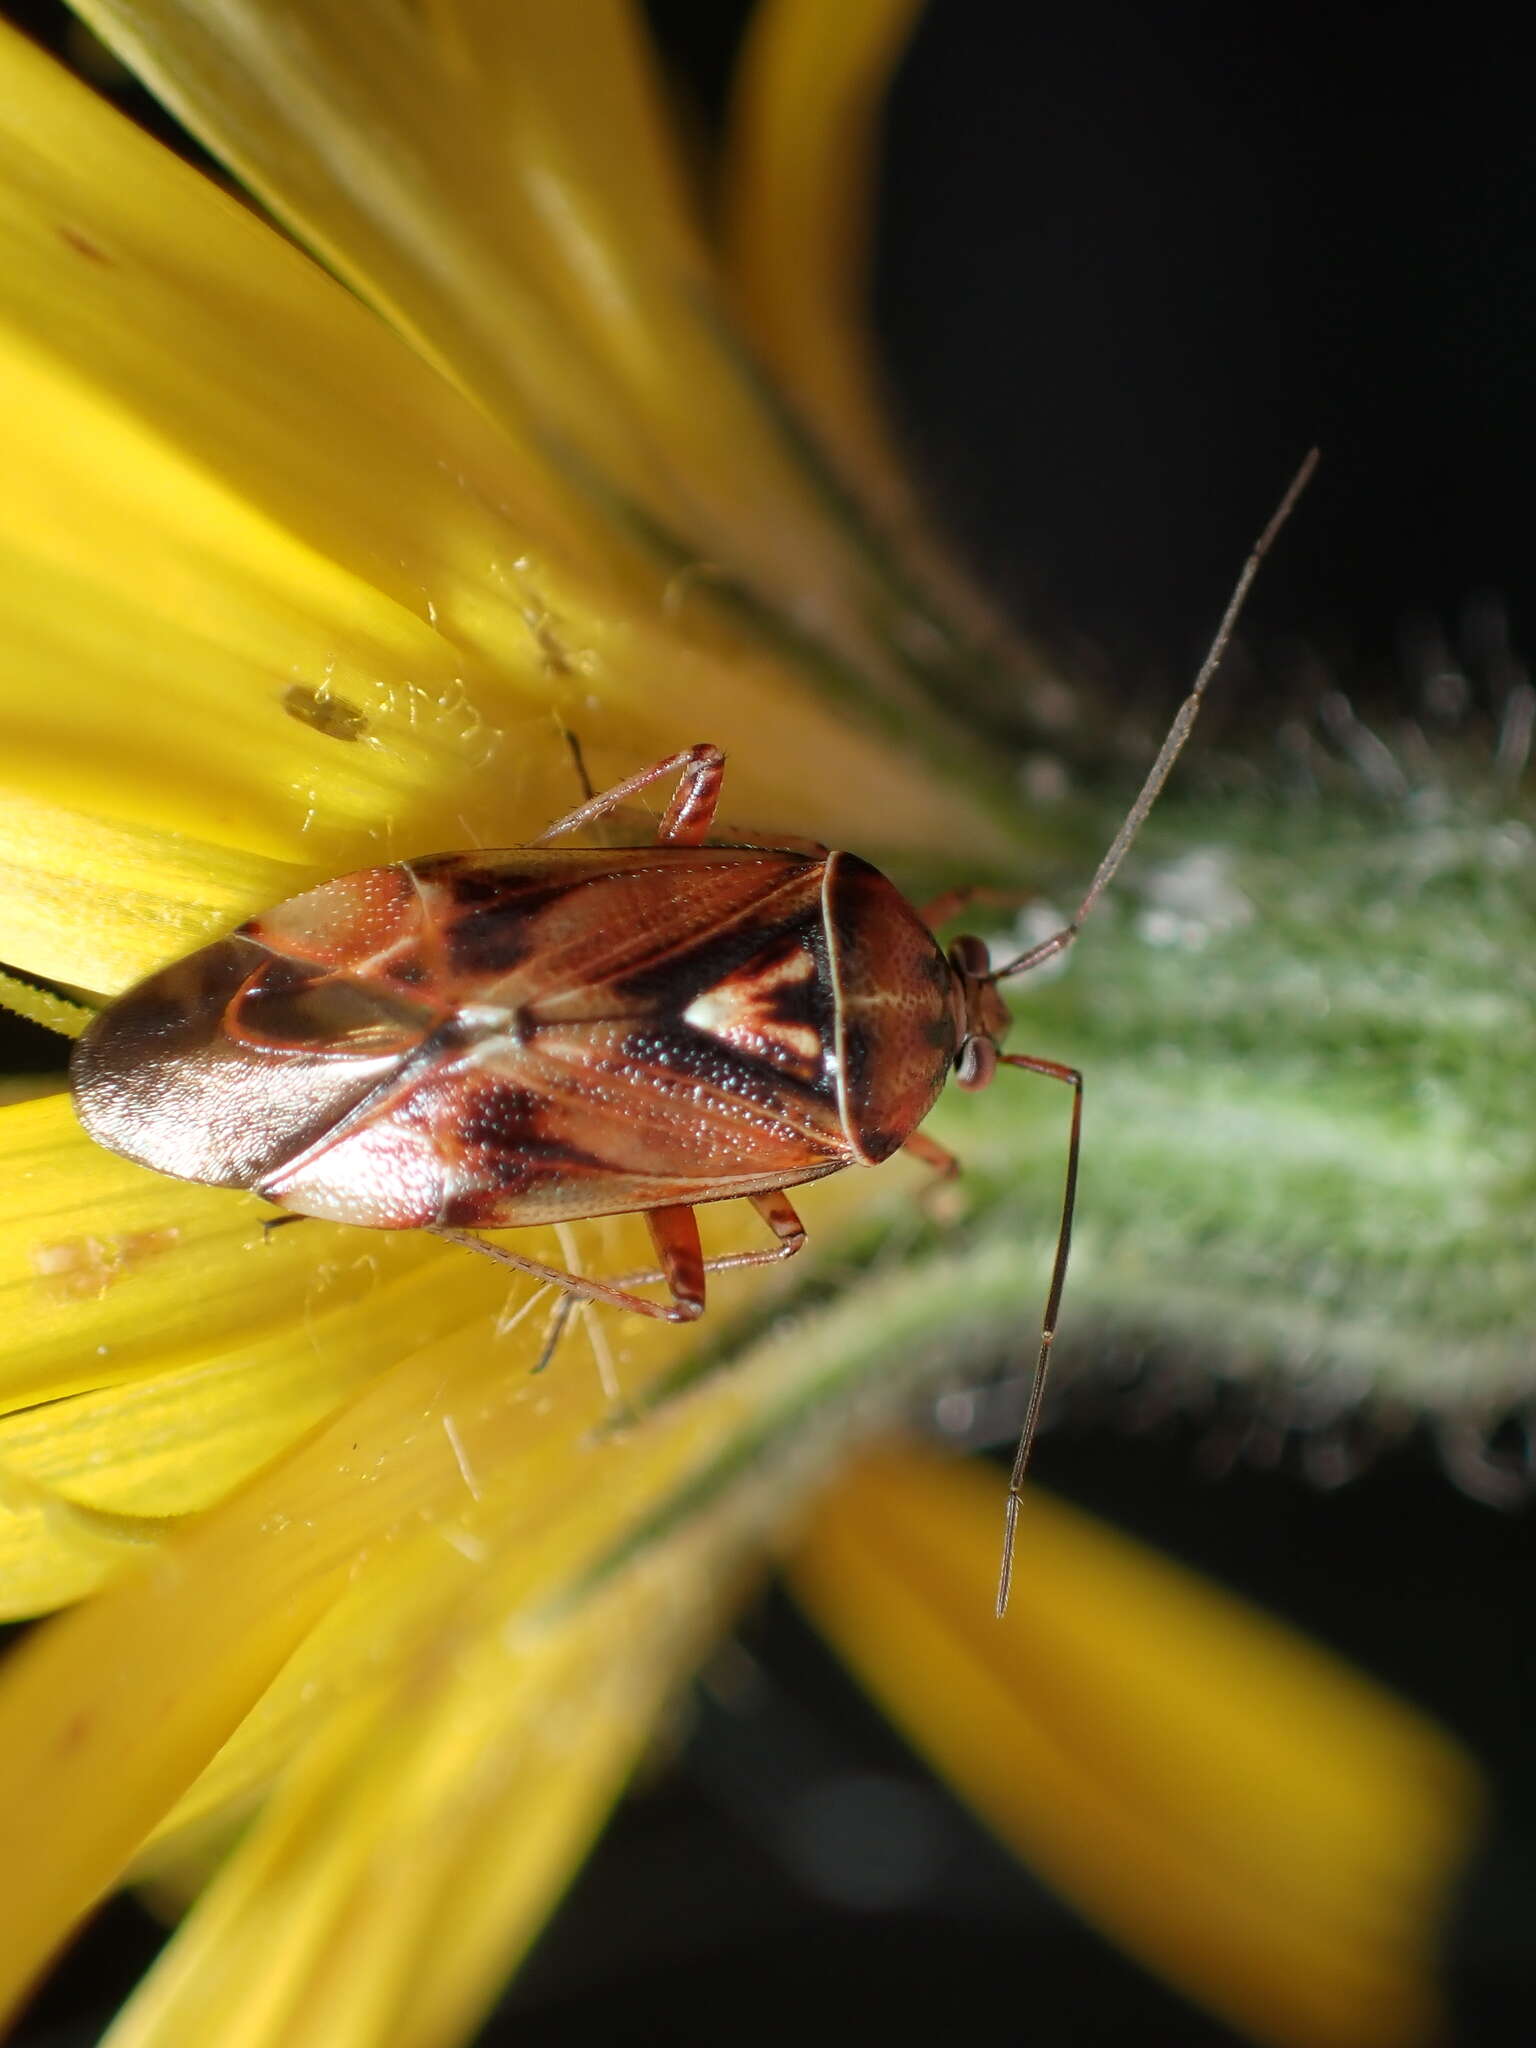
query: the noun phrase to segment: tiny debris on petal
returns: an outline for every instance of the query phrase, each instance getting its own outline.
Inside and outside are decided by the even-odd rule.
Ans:
[[[298,721],[325,736],[345,742],[356,742],[367,733],[369,721],[363,711],[344,698],[329,691],[302,685],[292,685],[285,691],[282,701],[284,711]]]

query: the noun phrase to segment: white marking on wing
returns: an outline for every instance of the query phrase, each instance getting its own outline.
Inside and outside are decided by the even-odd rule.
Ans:
[[[775,1013],[777,992],[812,978],[816,966],[809,952],[798,946],[765,963],[755,974],[738,970],[694,998],[683,1012],[683,1022],[741,1050],[779,1055],[800,1065],[819,1068],[823,1049],[818,1031],[808,1023],[785,1021]]]

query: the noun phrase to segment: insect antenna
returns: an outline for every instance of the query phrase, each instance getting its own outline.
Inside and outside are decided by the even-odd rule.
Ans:
[[[1187,741],[1207,689],[1226,654],[1255,575],[1316,469],[1320,452],[1314,447],[1306,456],[1244,564],[1207,653],[1190,690],[1175,715],[1149,773],[1097,869],[1086,894],[1070,921],[1060,930],[989,974],[993,982],[1018,976],[1070,947],[1127,855]]]
[[[1308,453],[1245,562],[1192,688],[1179,708],[1140,791],[1108,848],[1078,909],[1067,926],[985,977],[993,983],[1022,973],[1069,948],[1119,868],[1158,797],[1198,715],[1204,693],[1224,657],[1256,573],[1315,470],[1320,452],[1315,448]],[[1084,1078],[1076,1069],[1028,1055],[1000,1054],[1000,1063],[1062,1081],[1074,1090],[1061,1218],[1036,1362],[1009,1481],[996,1605],[998,1619],[1006,1613],[1012,1582],[1014,1553],[1024,1479],[1037,1430],[1067,1272],[1078,1180]]]
[[[1063,1081],[1073,1088],[1074,1094],[1061,1218],[1038,1351],[1025,1414],[1011,1471],[1005,1510],[1005,1526],[996,1602],[997,1618],[1004,1617],[1010,1595],[1016,1534],[1024,1479],[1041,1412],[1051,1350],[1057,1327],[1068,1265],[1079,1168],[1083,1088],[1083,1077],[1078,1070],[1032,1056],[1001,1054],[1000,1063]]]

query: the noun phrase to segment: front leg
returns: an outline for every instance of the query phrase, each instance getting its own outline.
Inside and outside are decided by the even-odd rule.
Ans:
[[[962,1171],[961,1162],[952,1152],[922,1131],[913,1131],[900,1148],[906,1155],[917,1160],[931,1171],[933,1178],[922,1185],[916,1195],[917,1204],[933,1224],[945,1229],[959,1222],[965,1215],[969,1206],[964,1194],[955,1184]]]
[[[658,843],[690,846],[703,843],[712,827],[723,781],[724,753],[711,743],[701,743],[673,754],[582,804],[550,825],[531,844],[542,844],[553,838],[576,830],[611,812],[648,786],[675,773],[678,778],[677,787],[657,831]]]
[[[940,1184],[955,1179],[961,1172],[960,1161],[953,1153],[920,1130],[909,1134],[901,1149],[931,1169],[936,1175]]]
[[[948,889],[919,908],[919,916],[935,932],[959,916],[961,912],[974,905],[1017,910],[1040,899],[1038,889],[1008,888],[984,884],[965,884]]]

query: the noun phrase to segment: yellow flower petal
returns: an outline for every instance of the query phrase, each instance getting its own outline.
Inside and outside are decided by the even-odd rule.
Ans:
[[[383,1237],[309,1224],[265,1235],[266,1206],[239,1195],[172,1182],[101,1151],[82,1136],[62,1095],[0,1109],[0,1303],[8,1338],[0,1379],[0,1613],[12,1618],[76,1599],[164,1533],[164,1522],[214,1502],[337,1406],[399,1352],[466,1325],[484,1345],[509,1292],[503,1276],[421,1237]]]
[[[835,512],[729,328],[718,277],[689,205],[637,9],[627,0],[593,0],[579,9],[549,7],[540,0],[439,0],[432,13],[445,35],[455,87],[475,86],[469,116],[478,119],[500,171],[506,265],[535,282],[538,298],[604,362],[623,408],[654,440],[648,470],[614,469],[663,526],[763,593],[854,662],[900,682],[863,612],[876,601],[871,564]],[[516,362],[526,343],[509,319],[498,362]],[[584,418],[566,429],[576,446],[587,428]],[[529,407],[526,383],[516,402]]]
[[[154,1175],[96,1147],[80,1131],[66,1096],[56,1095],[6,1106],[0,1118],[0,1303],[7,1339],[0,1375],[0,1405],[9,1408],[111,1383],[216,1342],[279,1306],[283,1290],[278,1276],[293,1257],[278,1238],[263,1248],[260,1225],[265,1204]],[[187,1285],[190,1272],[204,1282],[217,1275],[212,1287]]]
[[[460,38],[391,5],[318,10],[299,0],[236,0],[213,11],[188,0],[90,0],[83,10],[99,32],[209,146],[494,418],[510,441],[509,474],[537,476],[552,498],[579,484],[598,519],[652,550],[650,608],[669,590],[686,591],[696,612],[730,611],[751,633],[792,636],[823,685],[985,783],[994,765],[952,726],[943,666],[954,649],[787,425],[727,322],[704,248],[683,210],[631,8],[608,0],[573,11],[508,0],[501,25],[466,64]],[[610,186],[626,140],[638,154],[636,188],[626,201]],[[480,27],[477,9],[450,17]]]
[[[138,1573],[33,1638],[9,1671],[0,1718],[16,1740],[0,1746],[9,1841],[18,1853],[2,1867],[21,1875],[20,1843],[31,1843],[27,1902],[8,1900],[0,1990],[14,1992],[70,1919],[107,1883],[219,1748],[322,1613],[341,1599],[338,1626],[361,1680],[397,1668],[403,1645],[430,1644],[465,1592],[482,1586],[488,1557],[503,1559],[502,1594],[545,1598],[560,1576],[551,1563],[600,1552],[715,1436],[694,1417],[659,1434],[654,1457],[601,1459],[606,1484],[595,1483],[591,1430],[605,1404],[595,1380],[570,1371],[548,1384],[516,1372],[507,1351],[486,1341],[483,1323],[465,1338],[423,1351],[377,1378],[328,1428],[176,1540],[164,1565]],[[78,1789],[65,1820],[41,1787],[63,1773]],[[311,1723],[337,1700],[328,1690],[308,1701]],[[60,1698],[90,1700],[60,1726]],[[134,1772],[120,1770],[125,1746],[133,1747]],[[77,1686],[83,1659],[98,1682]],[[357,1697],[356,1679],[339,1696]]]
[[[30,1769],[6,1784],[8,1840],[36,1849],[35,1886],[15,1887],[7,1901],[7,1940],[0,1948],[0,2005],[19,1995],[72,1918],[113,1882],[151,1826],[279,1668],[331,1586],[307,1544],[273,1531],[270,1541],[242,1558],[232,1550],[224,1559],[229,1597],[221,1627],[216,1613],[198,1617],[198,1629],[183,1635],[175,1628],[176,1602],[164,1600],[167,1579],[155,1570],[131,1574],[114,1599],[88,1602],[24,1646],[7,1673],[4,1718],[28,1730]],[[72,1642],[101,1657],[95,1684],[81,1685],[68,1652]],[[78,1804],[56,1796],[61,1772],[92,1788]],[[250,1567],[258,1555],[263,1569],[260,1595],[250,1584]]]
[[[620,472],[644,460],[644,432],[615,401],[602,369],[526,276],[518,230],[529,226],[498,174],[506,147],[489,124],[472,70],[443,62],[438,41],[407,10],[374,5],[326,10],[248,0],[215,11],[167,0],[136,10],[107,2],[80,10],[130,67],[325,259],[378,304],[446,378],[455,378],[520,436],[517,473],[550,471],[539,417],[578,422],[576,446],[595,438]]]
[[[223,2048],[337,2048],[387,2039],[403,2048],[462,2039],[547,1916],[618,1792],[668,1691],[716,1618],[721,1586],[718,1557],[693,1537],[669,1546],[552,1627],[518,1634],[494,1626],[496,1561],[488,1559],[464,1611],[443,1613],[432,1646],[336,1717],[296,1764],[108,2038],[110,2048],[199,2048],[215,2036]]]
[[[1045,681],[1048,731],[1066,711],[1067,700],[1046,651],[1023,642],[1005,625],[924,525],[901,454],[888,431],[882,373],[866,306],[882,101],[920,12],[921,0],[852,0],[832,8],[813,0],[761,0],[750,16],[735,79],[722,178],[725,252],[734,308],[790,401],[870,509],[943,630],[980,651],[981,659],[962,660],[961,684],[973,705],[999,708],[1015,735],[1019,700],[997,690],[998,674]]]
[[[487,1343],[507,1287],[494,1270],[464,1272],[443,1248],[426,1240],[365,1243],[319,1228],[297,1243],[292,1232],[238,1247],[264,1277],[271,1306],[221,1347],[211,1336],[194,1359],[0,1416],[0,1471],[27,1479],[70,1503],[111,1513],[161,1518],[200,1509],[218,1499],[372,1377],[390,1356],[455,1330],[472,1328],[476,1342]],[[181,1260],[183,1277],[234,1296],[228,1262],[205,1257],[193,1268],[190,1254]],[[0,1590],[5,1588],[4,1524],[0,1521]],[[174,1267],[178,1253],[170,1246],[161,1255]],[[445,1266],[462,1285],[445,1286]]]
[[[820,1514],[793,1571],[807,1608],[911,1736],[1002,1837],[1131,1952],[1253,2038],[1283,2048],[1409,2048],[1435,2038],[1443,2016],[1433,1974],[1438,1937],[1483,1799],[1471,1760],[1433,1723],[1274,1622],[1038,1492],[1023,1503],[1013,1604],[1003,1625],[990,1614],[1001,1519],[1001,1482],[979,1469],[897,1452],[862,1465]]]
[[[977,841],[975,807],[813,709],[789,737],[782,703],[792,674],[780,655],[679,593],[672,606],[593,520],[574,526],[554,490],[530,481],[512,443],[404,348],[359,304],[262,224],[120,119],[11,31],[0,31],[0,400],[8,425],[7,489],[0,497],[0,686],[7,712],[3,784],[15,794],[328,872],[400,852],[525,838],[568,800],[569,767],[552,709],[580,732],[602,729],[592,768],[614,778],[679,741],[704,736],[750,753],[730,788],[737,818],[888,843],[894,819],[915,846]]]
[[[68,1038],[79,1037],[94,1013],[90,1008],[49,990],[34,986],[0,969],[0,1007],[29,1022]],[[52,1084],[44,1077],[34,1085],[24,1081],[19,1083],[13,1078],[5,1087],[20,1087],[21,1095],[0,1094],[0,1102],[20,1098],[24,1094],[48,1092]]]
[[[103,1152],[82,1136],[62,1095],[0,1109],[0,1306],[10,1338],[0,1374],[0,1615],[11,1619],[77,1598],[166,1533],[166,1522],[214,1503],[374,1379],[396,1358],[447,1337],[511,1372],[526,1364],[540,1324],[498,1337],[498,1317],[531,1286],[420,1234],[365,1233],[309,1223],[266,1234],[267,1206],[237,1194],[176,1183]],[[562,1257],[552,1233],[525,1233],[519,1241],[531,1256]],[[628,1226],[627,1263],[643,1257]],[[598,1255],[610,1267],[627,1261],[618,1249]],[[598,1231],[623,1241],[623,1225]]]
[[[538,1658],[610,1588],[624,1602],[656,1561],[656,1606],[640,1601],[636,1639],[694,1643],[702,1585],[711,1604],[729,1598],[744,1550],[782,1515],[788,1495],[815,1482],[846,1428],[868,1426],[872,1396],[890,1380],[889,1358],[858,1302],[776,1331],[734,1367],[677,1383],[678,1333],[634,1320],[604,1324],[629,1414],[616,1419],[601,1378],[573,1346],[544,1376],[527,1372],[540,1338],[536,1317],[491,1342],[484,1320],[416,1350],[370,1378],[338,1412],[219,1505],[169,1536],[150,1567],[124,1573],[98,1597],[42,1628],[23,1646],[0,1690],[0,1807],[7,1815],[8,1856],[0,1861],[0,2003],[149,1839],[204,1827],[273,1783],[280,1801],[293,1758],[347,1719],[481,1655]],[[511,1851],[479,1910],[492,1949],[498,1912],[531,1912],[534,1887]],[[599,1626],[590,1641],[613,1650],[612,1684],[623,1689],[632,1662],[639,1676],[638,1718],[659,1681],[622,1626]],[[605,1270],[643,1257],[644,1225],[624,1218],[595,1231]],[[923,1290],[891,1282],[904,1314],[924,1318]],[[503,1693],[475,1682],[484,1723],[491,1730]],[[529,1727],[513,1715],[491,1744],[515,1744]],[[577,1762],[572,1808],[591,1809]],[[931,1316],[912,1338],[928,1356]],[[82,1702],[61,1729],[59,1701]]]
[[[64,1095],[7,1105],[0,1113],[0,1301],[8,1340],[0,1373],[0,1409],[11,1410],[217,1358],[224,1346],[293,1341],[346,1303],[366,1317],[386,1260],[393,1275],[427,1259],[443,1262],[446,1249],[419,1234],[391,1237],[307,1223],[266,1235],[271,1209],[254,1198],[168,1179],[106,1152],[85,1138]],[[483,1284],[476,1266],[462,1275],[463,1315],[494,1311],[508,1289],[488,1263]]]
[[[512,564],[519,542],[495,509],[505,495],[497,436],[344,293],[251,216],[128,125],[9,30],[0,34],[0,394],[7,430],[7,488],[0,502],[0,588],[9,622],[0,657],[7,708],[6,783],[68,803],[313,865],[333,863],[332,849],[436,799],[444,777],[496,737],[470,701],[488,611],[508,680],[520,674],[535,714],[548,702],[547,661],[524,614],[538,594]],[[356,711],[361,736],[341,745],[326,705]]]
[[[814,0],[762,0],[753,12],[737,72],[724,185],[727,250],[736,297],[750,331],[782,383],[845,467],[885,512],[906,511],[911,495],[874,396],[878,387],[865,298],[872,231],[874,152],[882,101],[920,10],[921,0],[847,0],[833,8]]]
[[[165,832],[107,824],[95,817],[9,794],[0,798],[0,956],[45,977],[75,986],[113,993],[235,926],[253,908],[296,894],[319,876],[306,870]]]

